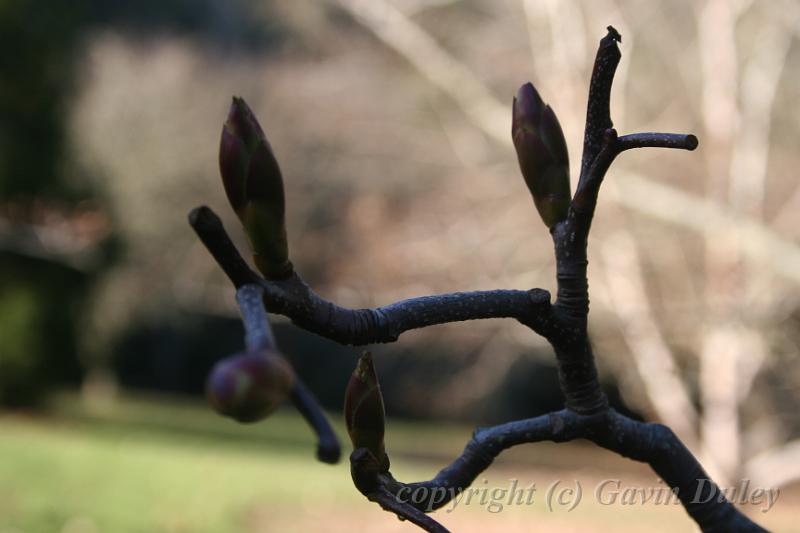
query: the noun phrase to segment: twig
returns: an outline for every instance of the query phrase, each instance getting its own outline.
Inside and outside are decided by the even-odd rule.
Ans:
[[[208,206],[200,206],[190,212],[188,218],[191,226],[219,265],[237,289],[248,283],[258,283],[260,278],[247,264],[241,256],[225,231],[219,218]]]
[[[594,64],[589,91],[579,185],[583,182],[589,169],[602,149],[605,132],[614,126],[610,116],[610,94],[615,72],[621,56],[617,43],[621,41],[621,36],[613,27],[609,26],[607,35],[600,42]]]
[[[291,400],[315,432],[318,441],[317,446],[317,457],[322,463],[337,464],[341,455],[341,448],[338,438],[313,394],[308,389],[299,377],[295,376],[295,380],[291,393]]]
[[[248,352],[263,350],[277,351],[277,347],[267,314],[264,308],[263,297],[264,289],[260,285],[249,283],[239,287],[236,294],[245,331],[245,344]],[[341,447],[338,439],[316,398],[307,388],[300,378],[295,374],[290,395],[292,401],[317,436],[317,457],[320,461],[331,464],[337,463],[341,455]],[[235,259],[236,255],[223,255],[234,264],[239,264]],[[210,238],[210,242],[224,242],[226,239]],[[200,223],[201,233],[204,226]],[[235,246],[229,252],[235,252]],[[224,233],[220,223],[219,228]]]
[[[322,298],[306,285],[297,272],[285,280],[267,282],[248,267],[228,236],[218,217],[206,206],[191,211],[190,219],[195,230],[218,263],[237,287],[247,283],[258,283],[263,290],[267,310],[287,316],[297,325],[307,330],[343,344],[360,345],[395,341],[403,332],[433,325],[468,320],[494,318],[513,318],[546,335],[551,319],[550,294],[542,289],[522,290],[499,290],[463,292],[412,298],[374,309],[352,309],[344,308]]]
[[[259,285],[250,283],[242,286],[237,290],[236,297],[242,315],[242,319],[245,331],[245,346],[248,351],[255,351],[262,349],[277,351],[277,347],[263,302],[263,288]]]
[[[422,529],[431,533],[449,533],[449,530],[444,527],[426,514],[409,503],[400,501],[396,496],[383,486],[379,486],[376,491],[368,494],[367,498],[378,503],[385,510],[393,513],[402,519],[408,520],[418,526]]]
[[[698,144],[698,140],[696,136],[689,134],[655,133],[647,132],[621,136],[617,140],[620,152],[630,149],[648,147],[658,147],[665,148],[682,149],[691,151],[697,148]]]
[[[687,512],[705,532],[761,532],[766,531],[736,509],[730,502],[716,500],[721,490],[708,476],[694,457],[673,432],[665,425],[637,422],[610,409],[602,413],[584,417],[570,410],[564,410],[533,418],[477,430],[459,457],[427,482],[403,483],[388,475],[382,481],[382,486],[392,494],[395,501],[411,505],[423,512],[429,512],[445,505],[473,482],[493,461],[502,451],[517,445],[544,441],[565,442],[580,438],[589,440],[602,447],[636,461],[647,463],[664,480],[684,506]]]

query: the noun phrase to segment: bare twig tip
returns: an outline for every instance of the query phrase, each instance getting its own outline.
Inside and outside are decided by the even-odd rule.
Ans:
[[[548,291],[540,288],[536,288],[530,290],[528,294],[533,305],[539,305],[550,304],[551,295]]]
[[[221,226],[221,221],[211,208],[205,205],[201,205],[191,210],[188,215],[189,224],[196,229],[202,227],[217,226]]]
[[[690,151],[694,150],[698,147],[699,143],[698,139],[695,135],[689,134],[686,139],[686,149]]]
[[[332,444],[324,445],[319,445],[317,449],[317,457],[319,461],[328,464],[336,464],[339,462],[341,455],[341,450],[337,442]]]

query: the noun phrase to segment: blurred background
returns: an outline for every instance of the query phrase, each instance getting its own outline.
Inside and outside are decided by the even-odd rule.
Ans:
[[[232,289],[187,224],[186,213],[204,203],[218,211],[242,251],[247,245],[223,194],[216,163],[219,134],[232,94],[245,97],[262,123],[284,172],[290,249],[295,267],[316,291],[343,306],[365,307],[430,293],[499,288],[554,288],[553,248],[518,171],[510,140],[511,98],[520,84],[531,80],[562,121],[574,170],[579,166],[588,81],[597,43],[610,23],[623,34],[621,61],[612,96],[612,116],[619,132],[668,131],[696,133],[701,147],[693,153],[650,149],[621,155],[605,181],[590,245],[591,333],[604,386],[618,410],[672,426],[724,487],[749,479],[752,486],[781,488],[780,500],[767,514],[747,504],[742,509],[775,531],[796,531],[800,498],[800,190],[796,168],[800,167],[800,3],[792,0],[724,0],[641,2],[629,0],[178,0],[41,2],[4,0],[0,2],[0,288],[0,532],[130,532],[415,531],[362,498],[351,485],[347,463],[332,467],[314,462],[312,434],[290,408],[251,428],[214,416],[202,398],[206,374],[215,361],[242,348],[242,333]],[[562,406],[551,349],[524,327],[510,321],[488,320],[407,333],[396,344],[373,347],[390,417],[387,440],[395,474],[406,482],[430,477],[459,453],[475,426],[542,414]],[[588,498],[573,512],[547,510],[542,501],[493,513],[474,505],[435,515],[454,531],[694,531],[690,520],[678,506],[602,506]],[[650,470],[582,443],[532,445],[511,451],[481,481],[492,488],[579,479],[585,489],[610,476],[636,488],[659,486]],[[343,390],[360,351],[314,337],[275,317],[279,345],[329,411],[340,433]]]

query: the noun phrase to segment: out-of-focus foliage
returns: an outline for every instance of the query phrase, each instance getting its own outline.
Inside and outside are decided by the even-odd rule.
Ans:
[[[75,101],[84,87],[80,81],[87,40],[99,29],[112,29],[149,40],[156,33],[176,32],[232,49],[260,50],[281,36],[267,20],[255,24],[235,2],[110,2],[87,0],[47,4],[26,0],[10,0],[0,3],[0,75],[0,266],[3,272],[0,299],[3,323],[0,327],[0,403],[31,403],[53,383],[77,382],[80,364],[90,367],[103,362],[109,349],[107,336],[95,342],[96,333],[86,326],[88,314],[84,303],[119,249],[121,232],[110,224],[116,213],[108,205],[103,188],[96,181],[116,178],[75,158],[76,142],[67,125],[73,118]]]
[[[87,274],[74,266],[71,260],[80,258],[69,249],[81,239],[69,239],[77,234],[62,230],[70,224],[62,216],[70,204],[89,195],[80,183],[66,180],[68,100],[74,87],[74,56],[79,35],[85,20],[85,2],[59,2],[44,8],[38,1],[10,0],[0,3],[0,122],[0,404],[23,404],[33,402],[51,383],[66,380],[76,383],[79,369],[76,340],[77,326],[85,312],[83,305],[89,280]],[[50,227],[49,235],[46,220],[59,222]]]
[[[59,166],[62,162],[66,131],[64,125],[67,112],[67,96],[72,88],[74,79],[72,59],[78,35],[85,17],[83,1],[54,3],[46,9],[38,2],[31,0],[10,0],[0,3],[0,47],[4,52],[0,57],[0,184],[0,198],[7,200],[11,197],[39,195],[50,197],[61,197],[67,192]]]
[[[85,315],[84,301],[88,279],[83,273],[60,265],[29,258],[21,258],[2,253],[0,257],[0,404],[20,405],[34,401],[44,389],[55,381],[69,380],[76,385],[79,374],[79,364],[75,337],[80,318]]]

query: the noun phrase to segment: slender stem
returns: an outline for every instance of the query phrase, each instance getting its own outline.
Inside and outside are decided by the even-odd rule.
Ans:
[[[277,347],[263,302],[263,288],[255,284],[246,284],[238,288],[236,298],[242,315],[242,319],[245,331],[245,344],[247,351],[254,351],[265,349],[277,352]]]
[[[273,282],[264,281],[266,306],[270,311],[288,316],[297,326],[342,344],[355,345],[394,342],[403,332],[434,325],[469,320],[495,318],[514,318],[528,326],[545,336],[551,314],[549,293],[541,289],[524,290],[501,290],[461,292],[412,298],[377,308],[355,309],[344,308],[322,298],[307,286],[297,273],[285,280]]]
[[[320,461],[330,464],[337,464],[341,455],[341,447],[338,439],[329,421],[319,405],[316,398],[300,379],[296,376],[293,388],[291,392],[291,398],[294,404],[315,432],[318,441],[317,448],[317,457]]]
[[[573,199],[571,207],[578,215],[578,217],[587,228],[587,234],[596,205],[600,187],[607,172],[616,157],[624,151],[637,148],[649,147],[679,149],[691,151],[697,148],[698,140],[696,136],[689,134],[646,132],[617,136],[616,130],[610,128],[605,131],[600,150],[582,177]]]
[[[621,57],[617,43],[621,41],[621,36],[613,27],[609,25],[607,35],[601,39],[595,60],[590,82],[584,139],[579,186],[583,181],[585,175],[595,158],[602,148],[604,132],[613,126],[610,114],[610,95],[615,73]]]
[[[389,491],[384,486],[379,486],[376,491],[368,494],[367,498],[378,503],[384,510],[392,512],[402,519],[408,520],[422,529],[431,533],[450,533],[449,530],[427,515],[410,504],[399,501],[397,497]]]
[[[238,289],[247,284],[258,284],[263,291],[263,299],[268,311],[285,315],[302,328],[342,344],[355,345],[394,342],[403,332],[438,324],[469,320],[495,318],[514,318],[543,335],[547,335],[553,319],[549,293],[543,289],[519,290],[500,290],[461,292],[412,298],[377,308],[351,309],[338,306],[315,293],[296,272],[284,280],[272,281],[265,280],[249,268],[231,241],[218,217],[210,208],[203,206],[192,211],[189,218],[193,227],[216,261]]]
[[[444,506],[472,484],[477,477],[491,465],[496,457],[503,451],[519,444],[538,442],[548,440],[561,442],[579,437],[577,422],[580,416],[570,410],[563,410],[529,419],[515,421],[489,428],[480,428],[475,432],[459,457],[443,469],[431,480],[411,483],[402,483],[389,476],[385,485],[402,501],[410,503],[422,511],[429,512]]]
[[[245,343],[247,351],[269,350],[277,352],[277,346],[275,340],[263,302],[264,288],[259,285],[248,283],[238,288],[236,296],[240,309],[245,330]],[[290,395],[293,403],[311,427],[317,438],[317,457],[320,461],[331,464],[337,463],[341,455],[341,447],[337,437],[314,395],[305,385],[296,374]]]
[[[257,283],[260,278],[247,264],[241,256],[225,231],[221,221],[217,215],[207,206],[201,206],[192,210],[189,214],[189,223],[219,265],[237,289],[246,283]]]
[[[621,136],[617,140],[618,147],[620,152],[626,150],[635,148],[652,147],[679,149],[692,151],[698,147],[698,140],[696,136],[691,134],[662,133],[654,132],[642,132]]]
[[[711,480],[691,453],[670,429],[663,425],[638,422],[610,409],[590,416],[581,416],[570,410],[564,410],[533,418],[477,430],[459,457],[429,481],[405,483],[396,480],[388,473],[384,475],[382,485],[399,501],[413,506],[424,512],[430,512],[445,505],[470,485],[493,461],[503,451],[516,445],[545,441],[564,442],[582,438],[633,460],[646,463],[667,483],[689,514],[705,532],[762,532],[766,531],[740,512],[726,499],[719,499],[722,490]]]

